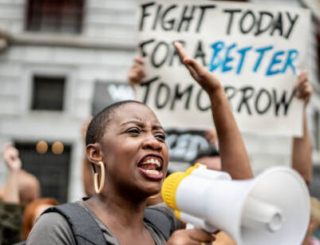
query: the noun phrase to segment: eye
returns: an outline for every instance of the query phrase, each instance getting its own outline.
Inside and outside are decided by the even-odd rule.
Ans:
[[[155,136],[159,141],[164,142],[166,138],[165,134],[161,133],[157,133],[156,135],[155,133]]]
[[[138,128],[131,128],[127,130],[127,133],[134,135],[138,135],[140,133],[140,129]]]

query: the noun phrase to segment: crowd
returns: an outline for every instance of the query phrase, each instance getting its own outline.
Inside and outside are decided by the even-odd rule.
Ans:
[[[11,144],[7,144],[2,151],[4,161],[8,168],[8,176],[6,184],[0,188],[0,244],[13,244],[23,240],[28,244],[135,244],[197,244],[232,245],[236,243],[222,230],[216,234],[209,234],[199,229],[184,229],[185,225],[177,219],[172,210],[162,203],[160,192],[163,180],[166,176],[169,159],[168,149],[165,142],[165,132],[155,114],[148,106],[136,101],[125,101],[110,105],[85,123],[82,132],[86,147],[86,156],[83,161],[83,180],[86,197],[74,203],[59,205],[57,201],[51,198],[40,198],[40,184],[33,175],[22,170],[18,150]],[[216,130],[215,132],[207,131],[207,137],[212,147],[212,151],[199,154],[194,161],[207,165],[208,168],[228,172],[233,179],[249,179],[253,177],[248,155],[224,90],[218,79],[193,59],[189,58],[180,44],[175,42],[176,49],[194,81],[200,85],[208,95],[211,103],[212,115]],[[311,183],[312,172],[311,143],[306,113],[306,109],[312,94],[312,88],[308,82],[307,72],[301,72],[296,85],[296,96],[304,101],[304,121],[303,138],[294,138],[292,149],[292,168],[299,172],[307,184]],[[320,243],[312,235],[320,223],[320,204],[317,199],[311,198],[311,219],[303,245],[314,245]],[[141,82],[145,76],[142,58],[136,58],[128,76],[131,87]]]

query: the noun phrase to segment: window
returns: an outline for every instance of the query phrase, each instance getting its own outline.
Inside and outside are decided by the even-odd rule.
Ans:
[[[63,100],[64,96],[65,78],[63,77],[53,77],[37,76],[33,76],[33,95],[31,109],[34,110],[42,110],[59,111],[63,111]]]
[[[62,144],[64,149],[57,153],[54,149],[54,143],[47,143],[43,141],[39,141],[47,145],[44,148],[43,145],[40,153],[37,142],[15,142],[15,146],[19,151],[19,155],[23,164],[22,168],[28,172],[35,175],[39,181],[41,186],[41,197],[52,197],[57,199],[61,203],[66,202],[68,197],[68,191],[69,175],[71,152],[72,148],[71,145]]]
[[[82,20],[83,12],[84,0],[28,0],[27,15],[26,29],[29,31],[40,32],[63,33],[81,33]]]

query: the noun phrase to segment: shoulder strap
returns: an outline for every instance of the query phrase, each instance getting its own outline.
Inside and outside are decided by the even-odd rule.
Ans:
[[[106,244],[106,242],[102,232],[96,221],[94,219],[86,210],[76,203],[67,203],[62,205],[52,207],[47,210],[43,213],[56,212],[60,214],[65,217],[69,224],[71,228],[76,241],[77,245],[87,245],[91,244],[96,245]]]
[[[144,214],[144,219],[149,223],[164,236],[167,241],[173,232],[173,230],[170,219],[162,212],[160,210],[154,209],[146,208]]]

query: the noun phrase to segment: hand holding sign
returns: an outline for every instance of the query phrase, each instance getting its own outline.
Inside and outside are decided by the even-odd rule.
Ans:
[[[134,59],[134,63],[128,74],[129,85],[133,88],[138,84],[141,84],[146,75],[145,68],[144,70],[143,64],[143,60],[141,57],[137,57]]]
[[[295,85],[296,92],[296,96],[304,101],[304,105],[306,106],[309,102],[313,92],[313,88],[312,87],[308,81],[308,74],[306,71],[302,71],[300,75],[298,76],[298,80],[296,84]]]
[[[217,78],[215,77],[206,69],[193,59],[188,58],[181,44],[175,41],[174,45],[178,52],[181,59],[186,67],[189,71],[192,76],[207,93],[210,94],[216,90],[220,88],[222,88],[221,84]]]

